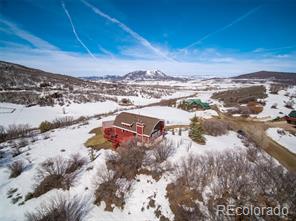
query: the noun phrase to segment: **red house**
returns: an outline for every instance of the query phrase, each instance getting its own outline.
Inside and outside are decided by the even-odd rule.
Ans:
[[[107,121],[103,122],[102,127],[103,132],[105,139],[113,143],[113,147],[116,148],[121,144],[131,141],[136,141],[141,144],[148,145],[161,140],[164,135],[164,127],[165,125],[164,120],[162,120],[155,118],[126,112],[122,112],[116,117],[114,121]]]

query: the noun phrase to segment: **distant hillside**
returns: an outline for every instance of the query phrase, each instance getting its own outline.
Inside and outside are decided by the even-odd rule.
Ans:
[[[82,79],[92,81],[98,81],[102,80],[113,81],[121,80],[122,78],[121,76],[111,75],[106,75],[102,76],[93,76],[79,77]]]
[[[29,105],[51,106],[56,104],[65,105],[72,103],[78,103],[95,102],[109,100],[117,101],[116,96],[139,96],[140,93],[142,97],[155,98],[159,98],[159,97],[172,94],[174,90],[170,88],[166,88],[153,86],[146,86],[145,90],[139,86],[135,85],[122,84],[120,81],[111,83],[107,83],[96,81],[92,78],[86,79],[77,78],[65,75],[56,74],[8,62],[0,61],[0,102],[4,102]]]
[[[113,81],[169,81],[184,81],[188,80],[187,78],[175,77],[169,76],[159,70],[138,70],[136,71],[130,72],[122,76],[109,75],[103,76],[96,76],[82,77],[82,79],[84,79],[94,81],[104,80]]]
[[[253,73],[245,74],[234,77],[232,78],[235,79],[264,79],[273,80],[277,82],[293,84],[296,84],[296,73],[282,72],[264,71],[259,71]]]
[[[47,72],[37,69],[27,67],[17,64],[1,61],[0,62],[0,89],[23,89],[39,87],[46,87],[53,86],[65,88],[71,88],[75,86],[83,87],[88,85],[93,84],[75,77]]]

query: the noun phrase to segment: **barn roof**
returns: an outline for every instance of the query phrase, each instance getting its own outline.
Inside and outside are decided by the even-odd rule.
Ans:
[[[144,135],[150,136],[153,131],[154,127],[159,123],[157,122],[164,121],[160,119],[147,116],[136,114],[125,112],[121,112],[115,119],[113,125],[120,128],[131,131],[136,133],[136,122],[140,122],[144,124],[144,129],[143,127],[144,133],[143,131]]]

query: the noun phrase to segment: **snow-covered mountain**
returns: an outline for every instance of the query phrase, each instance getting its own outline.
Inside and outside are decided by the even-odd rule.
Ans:
[[[123,76],[123,79],[126,80],[165,80],[173,78],[171,77],[166,75],[166,74],[159,70],[150,70],[144,71],[141,70],[137,71],[131,72]]]
[[[181,77],[174,77],[167,75],[163,72],[159,70],[139,70],[131,72],[130,72],[122,76],[111,75],[101,76],[92,76],[82,77],[82,79],[94,81],[106,80],[109,81],[165,81],[169,80],[174,81],[184,81],[189,80],[189,78]]]

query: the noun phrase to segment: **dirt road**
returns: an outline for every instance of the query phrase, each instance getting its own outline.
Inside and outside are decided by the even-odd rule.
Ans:
[[[248,137],[253,141],[260,147],[263,149],[270,155],[279,161],[283,166],[292,171],[296,171],[296,155],[266,135],[265,131],[269,128],[274,127],[280,127],[284,129],[292,132],[296,132],[295,128],[282,121],[283,122],[263,122],[250,119],[229,116],[219,112],[220,118],[230,123],[235,130],[239,130],[243,131],[246,135]]]

